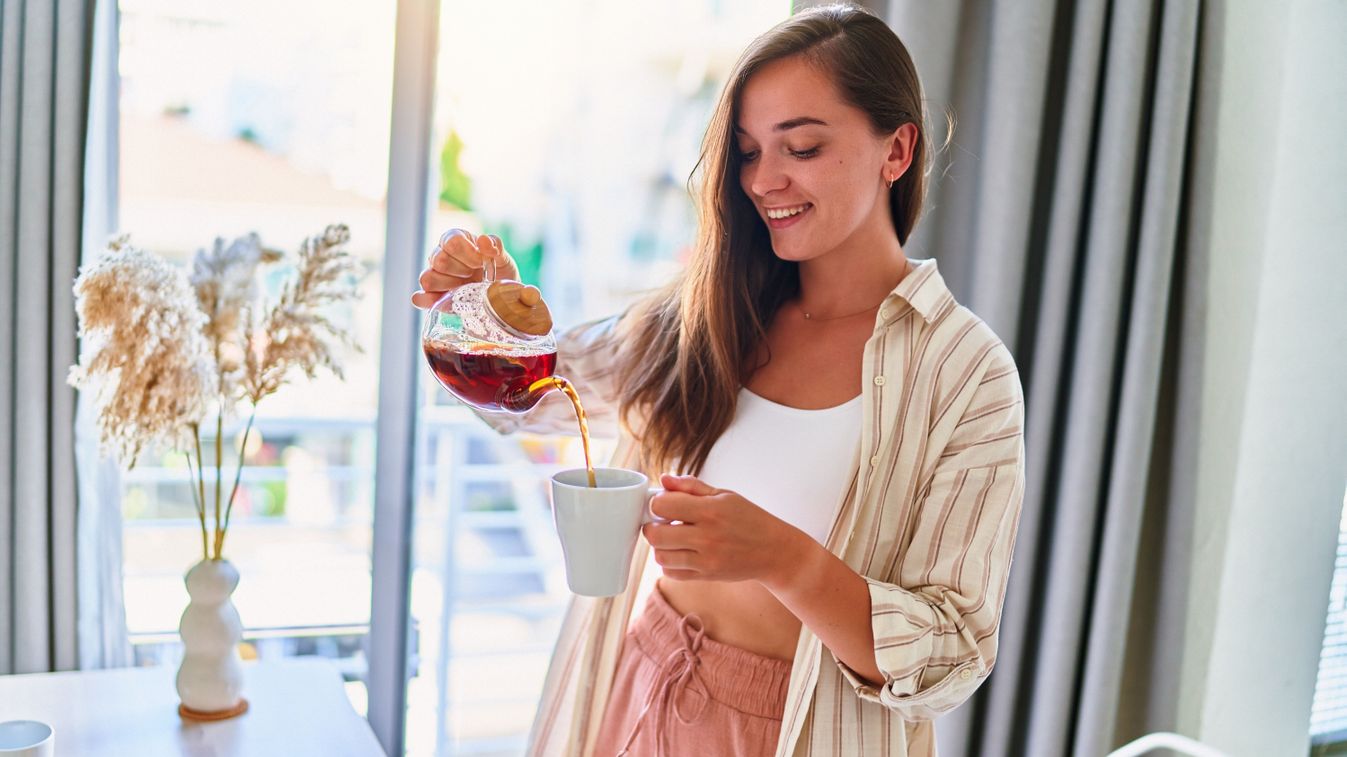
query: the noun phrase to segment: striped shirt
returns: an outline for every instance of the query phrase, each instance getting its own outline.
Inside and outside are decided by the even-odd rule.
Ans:
[[[869,583],[876,661],[886,680],[881,688],[869,684],[833,656],[806,626],[797,644],[776,755],[936,755],[932,719],[964,702],[991,672],[1024,486],[1022,389],[1011,353],[982,320],[954,300],[932,260],[912,261],[915,267],[885,299],[864,350],[863,421],[847,489],[825,544]],[[627,593],[611,598],[574,597],[565,616],[530,738],[529,755],[589,755],[599,727],[649,548],[642,538],[638,545]],[[573,328],[560,336],[558,373],[575,382],[589,412],[592,433],[619,434],[612,465],[633,468],[638,458],[635,440],[618,429],[612,377],[614,348],[623,335],[618,315]],[[500,431],[575,432],[569,404],[548,399],[527,416],[482,416]]]

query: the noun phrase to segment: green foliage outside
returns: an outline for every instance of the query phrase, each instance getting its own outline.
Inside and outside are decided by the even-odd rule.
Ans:
[[[464,210],[471,210],[471,180],[458,165],[464,142],[455,130],[451,130],[441,150],[440,159],[440,185],[439,200]]]
[[[538,286],[540,282],[540,275],[543,253],[543,245],[541,241],[528,239],[517,233],[509,222],[493,223],[487,222],[485,226],[485,232],[499,236],[505,248],[515,260],[520,272],[520,280],[524,283]]]
[[[451,129],[440,152],[440,201],[464,210],[472,210],[472,180],[461,168],[460,159],[464,144],[457,132]],[[484,218],[484,232],[499,236],[519,267],[521,281],[535,286],[539,284],[543,247],[541,240],[525,237],[517,233],[509,221],[496,222]]]
[[[266,517],[280,517],[286,515],[287,485],[285,481],[267,481],[259,484],[265,494],[261,499],[260,505],[257,509],[257,514]]]

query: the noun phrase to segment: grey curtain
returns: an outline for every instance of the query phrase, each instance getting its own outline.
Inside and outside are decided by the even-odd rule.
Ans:
[[[76,357],[76,325],[71,286],[80,260],[83,183],[93,0],[4,0],[0,8],[0,674],[75,669],[78,665],[77,633],[76,486],[74,455],[75,392],[66,386],[66,373]]]
[[[1172,495],[1171,462],[1183,452],[1168,421],[1175,398],[1185,256],[1179,232],[1186,199],[1201,8],[1197,0],[1123,2],[1052,0],[932,2],[895,0],[869,5],[886,17],[911,51],[921,73],[938,140],[944,140],[946,107],[957,121],[951,146],[937,161],[928,214],[908,245],[910,255],[936,258],[957,297],[986,319],[1016,353],[1026,390],[1027,487],[995,673],[970,703],[937,722],[941,755],[1100,755],[1144,733],[1172,728],[1175,714],[1164,706],[1175,679],[1153,660],[1165,658],[1161,603],[1183,603],[1162,586],[1184,586],[1187,567],[1174,547],[1191,517],[1191,503]]]

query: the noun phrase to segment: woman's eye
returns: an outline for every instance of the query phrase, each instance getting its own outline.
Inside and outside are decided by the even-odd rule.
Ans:
[[[787,152],[793,157],[797,159],[804,160],[812,158],[818,155],[820,147],[813,147],[802,150],[787,149]],[[741,160],[746,163],[755,161],[759,156],[759,151],[755,150],[744,150],[740,149]]]

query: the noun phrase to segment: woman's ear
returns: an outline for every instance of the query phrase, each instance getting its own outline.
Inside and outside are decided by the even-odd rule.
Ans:
[[[884,179],[895,181],[903,176],[911,165],[919,136],[918,126],[910,121],[903,124],[886,139],[888,151],[883,167]]]

